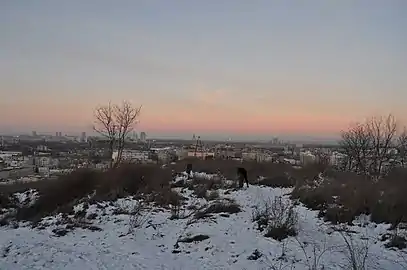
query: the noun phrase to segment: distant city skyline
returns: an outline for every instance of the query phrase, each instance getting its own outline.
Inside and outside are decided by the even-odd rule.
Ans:
[[[90,132],[94,108],[98,105],[125,100],[133,101],[136,106],[143,105],[138,130],[157,136],[196,134],[224,137],[257,139],[267,136],[280,136],[335,138],[354,121],[362,121],[365,117],[393,113],[402,125],[407,123],[407,108],[404,103],[407,98],[407,2],[399,0],[343,1],[248,1],[244,0],[228,1],[106,1],[59,1],[39,0],[35,1],[2,1],[0,5],[0,132],[25,131],[51,132],[61,131]]]
[[[188,140],[193,139],[193,135],[200,136],[203,141],[207,140],[212,141],[227,141],[230,139],[233,141],[262,141],[260,142],[272,141],[276,138],[282,141],[288,141],[302,143],[315,143],[319,142],[324,143],[337,143],[340,138],[340,135],[328,137],[328,136],[303,135],[283,134],[254,134],[252,133],[247,135],[237,134],[195,133],[150,133],[147,131],[136,131],[139,139],[141,132],[146,132],[147,139],[177,139]],[[6,132],[0,130],[0,135],[26,135],[31,136],[34,130],[38,136],[44,135],[49,136],[56,136],[55,132],[61,132],[63,137],[65,135],[76,136],[80,136],[82,132],[86,132],[86,136],[99,136],[101,135],[92,130],[82,130],[60,131],[46,131],[35,129],[31,130],[17,130]],[[133,131],[128,135],[133,137]]]

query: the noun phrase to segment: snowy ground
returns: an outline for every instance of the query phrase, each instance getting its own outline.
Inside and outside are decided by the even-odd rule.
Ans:
[[[57,236],[51,231],[58,227],[58,217],[51,217],[42,222],[49,224],[42,229],[35,229],[23,225],[16,229],[0,227],[0,269],[167,269],[308,269],[314,257],[320,257],[317,269],[346,269],[348,253],[342,236],[333,230],[331,225],[323,222],[316,217],[317,213],[300,206],[295,207],[299,214],[299,234],[296,238],[292,237],[280,242],[264,237],[252,220],[252,213],[255,206],[271,198],[289,193],[290,189],[274,189],[267,187],[252,186],[225,195],[220,191],[221,197],[234,198],[242,207],[242,212],[228,216],[216,214],[214,218],[195,220],[191,218],[170,220],[170,210],[158,209],[147,211],[143,216],[144,222],[141,227],[129,233],[130,216],[126,214],[113,214],[116,207],[131,209],[136,202],[131,199],[123,199],[112,205],[107,204],[91,205],[87,211],[88,215],[96,212],[97,217],[92,223],[103,230],[91,231],[87,229],[76,229],[63,236]],[[383,242],[377,240],[388,229],[388,225],[375,225],[367,222],[366,226],[353,226],[347,228],[355,233],[350,234],[356,253],[364,246],[369,248],[367,269],[407,269],[407,264],[398,251],[385,249]],[[176,244],[177,239],[198,234],[207,235],[208,239],[198,242]],[[189,204],[205,204],[205,199],[195,199],[190,197]],[[248,259],[257,249],[259,259]],[[81,210],[80,204],[75,210]]]

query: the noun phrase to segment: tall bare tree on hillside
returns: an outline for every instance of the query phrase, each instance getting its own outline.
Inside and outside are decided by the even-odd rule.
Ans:
[[[119,163],[122,158],[123,150],[125,145],[125,141],[130,132],[134,131],[134,127],[138,122],[138,118],[140,114],[141,110],[141,106],[139,107],[134,107],[130,102],[124,101],[121,106],[117,105],[115,107],[115,114],[117,123],[119,128],[118,131],[118,155],[117,159]]]
[[[371,155],[372,159],[370,171],[377,176],[380,176],[382,173],[384,163],[395,157],[395,153],[391,151],[395,146],[395,141],[397,133],[397,124],[396,120],[394,116],[390,114],[386,117],[373,117],[366,122],[367,128],[372,141],[372,151]]]
[[[95,116],[94,130],[104,137],[108,140],[110,158],[116,149],[118,153],[115,163],[111,158],[110,167],[114,168],[118,166],[122,159],[123,150],[125,145],[125,141],[129,133],[134,130],[134,128],[137,123],[141,111],[141,107],[136,107],[127,101],[123,101],[121,105],[115,105],[110,102],[106,105],[102,105],[97,107],[94,114]]]
[[[115,119],[114,107],[110,102],[106,105],[101,105],[96,108],[94,114],[95,121],[93,129],[108,140],[109,150],[109,155],[111,159],[110,164],[112,168],[113,164],[112,156],[116,141],[117,135],[117,127]]]
[[[348,130],[341,133],[342,139],[340,143],[344,150],[347,157],[347,170],[356,171],[366,174],[368,172],[367,163],[367,158],[369,151],[371,147],[371,139],[365,125],[360,123],[354,125]]]
[[[395,141],[397,133],[397,124],[394,116],[391,114],[385,117],[374,117],[370,118],[363,123],[359,123],[351,127],[349,130],[342,132],[342,137],[341,144],[348,157],[347,169],[359,172],[360,173],[378,176],[383,175],[383,165],[395,156],[391,150],[395,147]]]
[[[397,141],[397,147],[398,153],[400,157],[402,166],[405,167],[403,166],[407,165],[407,130],[405,127],[403,131],[400,135]]]

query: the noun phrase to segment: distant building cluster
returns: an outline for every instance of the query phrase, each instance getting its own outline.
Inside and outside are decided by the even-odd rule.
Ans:
[[[32,131],[31,136],[23,135],[18,136],[17,140],[32,141],[44,141],[55,142],[60,141],[58,142],[69,141],[73,141],[77,142],[86,143],[88,138],[87,137],[86,132],[82,132],[80,136],[63,134],[62,132],[57,131],[54,136],[50,135],[48,135],[38,134],[37,131]]]
[[[305,146],[301,144],[294,144],[283,142],[276,137],[266,143],[233,143],[230,139],[223,142],[203,142],[200,135],[192,135],[192,140],[176,141],[169,141],[148,139],[146,132],[131,132],[126,141],[125,148],[121,154],[121,161],[133,163],[144,163],[167,164],[180,160],[191,158],[204,159],[216,159],[260,162],[283,163],[295,166],[305,166],[316,163],[322,163],[341,168],[348,163],[348,158],[339,146]],[[111,153],[107,145],[106,138],[100,137],[88,137],[85,131],[78,136],[64,135],[60,132],[55,132],[55,136],[41,135],[34,130],[31,135],[9,136],[1,136],[0,161],[0,182],[6,179],[26,177],[24,181],[28,181],[27,176],[37,180],[42,177],[51,177],[80,168],[91,168],[104,170],[109,167],[110,163],[118,159],[120,154],[116,151]]]

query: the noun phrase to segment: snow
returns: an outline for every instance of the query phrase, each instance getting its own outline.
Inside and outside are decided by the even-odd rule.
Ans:
[[[180,172],[173,180],[174,182],[183,181],[185,181],[191,178],[196,178],[209,180],[213,178],[219,176],[216,174],[209,174],[201,172],[191,172],[188,176],[188,173],[186,172]]]
[[[38,193],[37,191],[33,189],[29,189],[29,190],[19,193],[14,193],[13,196],[16,201],[17,204],[21,206],[25,205],[28,206],[32,205],[36,200],[38,197]]]
[[[327,269],[342,269],[346,264],[346,250],[342,236],[335,231],[335,227],[317,218],[317,212],[311,211],[300,205],[295,207],[299,217],[299,235],[295,238],[291,237],[281,242],[265,237],[257,230],[257,226],[252,220],[253,209],[264,202],[272,199],[276,196],[283,196],[283,200],[289,200],[286,195],[292,190],[257,186],[250,187],[231,192],[219,191],[221,197],[233,199],[241,206],[243,211],[229,216],[216,214],[213,218],[195,220],[191,217],[182,219],[170,219],[171,214],[169,210],[158,208],[144,210],[147,217],[143,224],[129,233],[130,216],[126,214],[114,214],[115,209],[123,209],[130,212],[139,202],[130,198],[121,199],[114,203],[102,202],[85,208],[83,203],[75,207],[74,212],[86,210],[88,215],[93,213],[98,215],[92,223],[103,230],[97,231],[77,228],[63,236],[58,237],[51,231],[59,226],[63,215],[47,218],[42,221],[43,229],[34,229],[23,224],[17,229],[0,226],[0,269],[131,269],[281,269],[288,265],[288,269],[308,269],[307,257],[312,257],[314,252],[318,255],[323,253],[319,264]],[[383,248],[384,244],[378,240],[381,235],[387,232],[389,225],[378,225],[368,222],[368,217],[359,217],[358,222],[361,226],[348,226],[356,250],[367,241],[369,247],[368,262],[368,269],[406,269],[407,263],[401,259],[400,252]],[[199,234],[208,235],[209,239],[191,243],[177,243],[178,239]],[[204,199],[190,198],[188,205],[206,203]],[[248,257],[257,250],[262,256],[256,260],[249,260]],[[20,201],[26,201],[28,196],[19,194]],[[190,191],[185,191],[184,196],[192,196]],[[193,210],[185,210],[186,216]],[[31,190],[29,194],[37,194]]]

